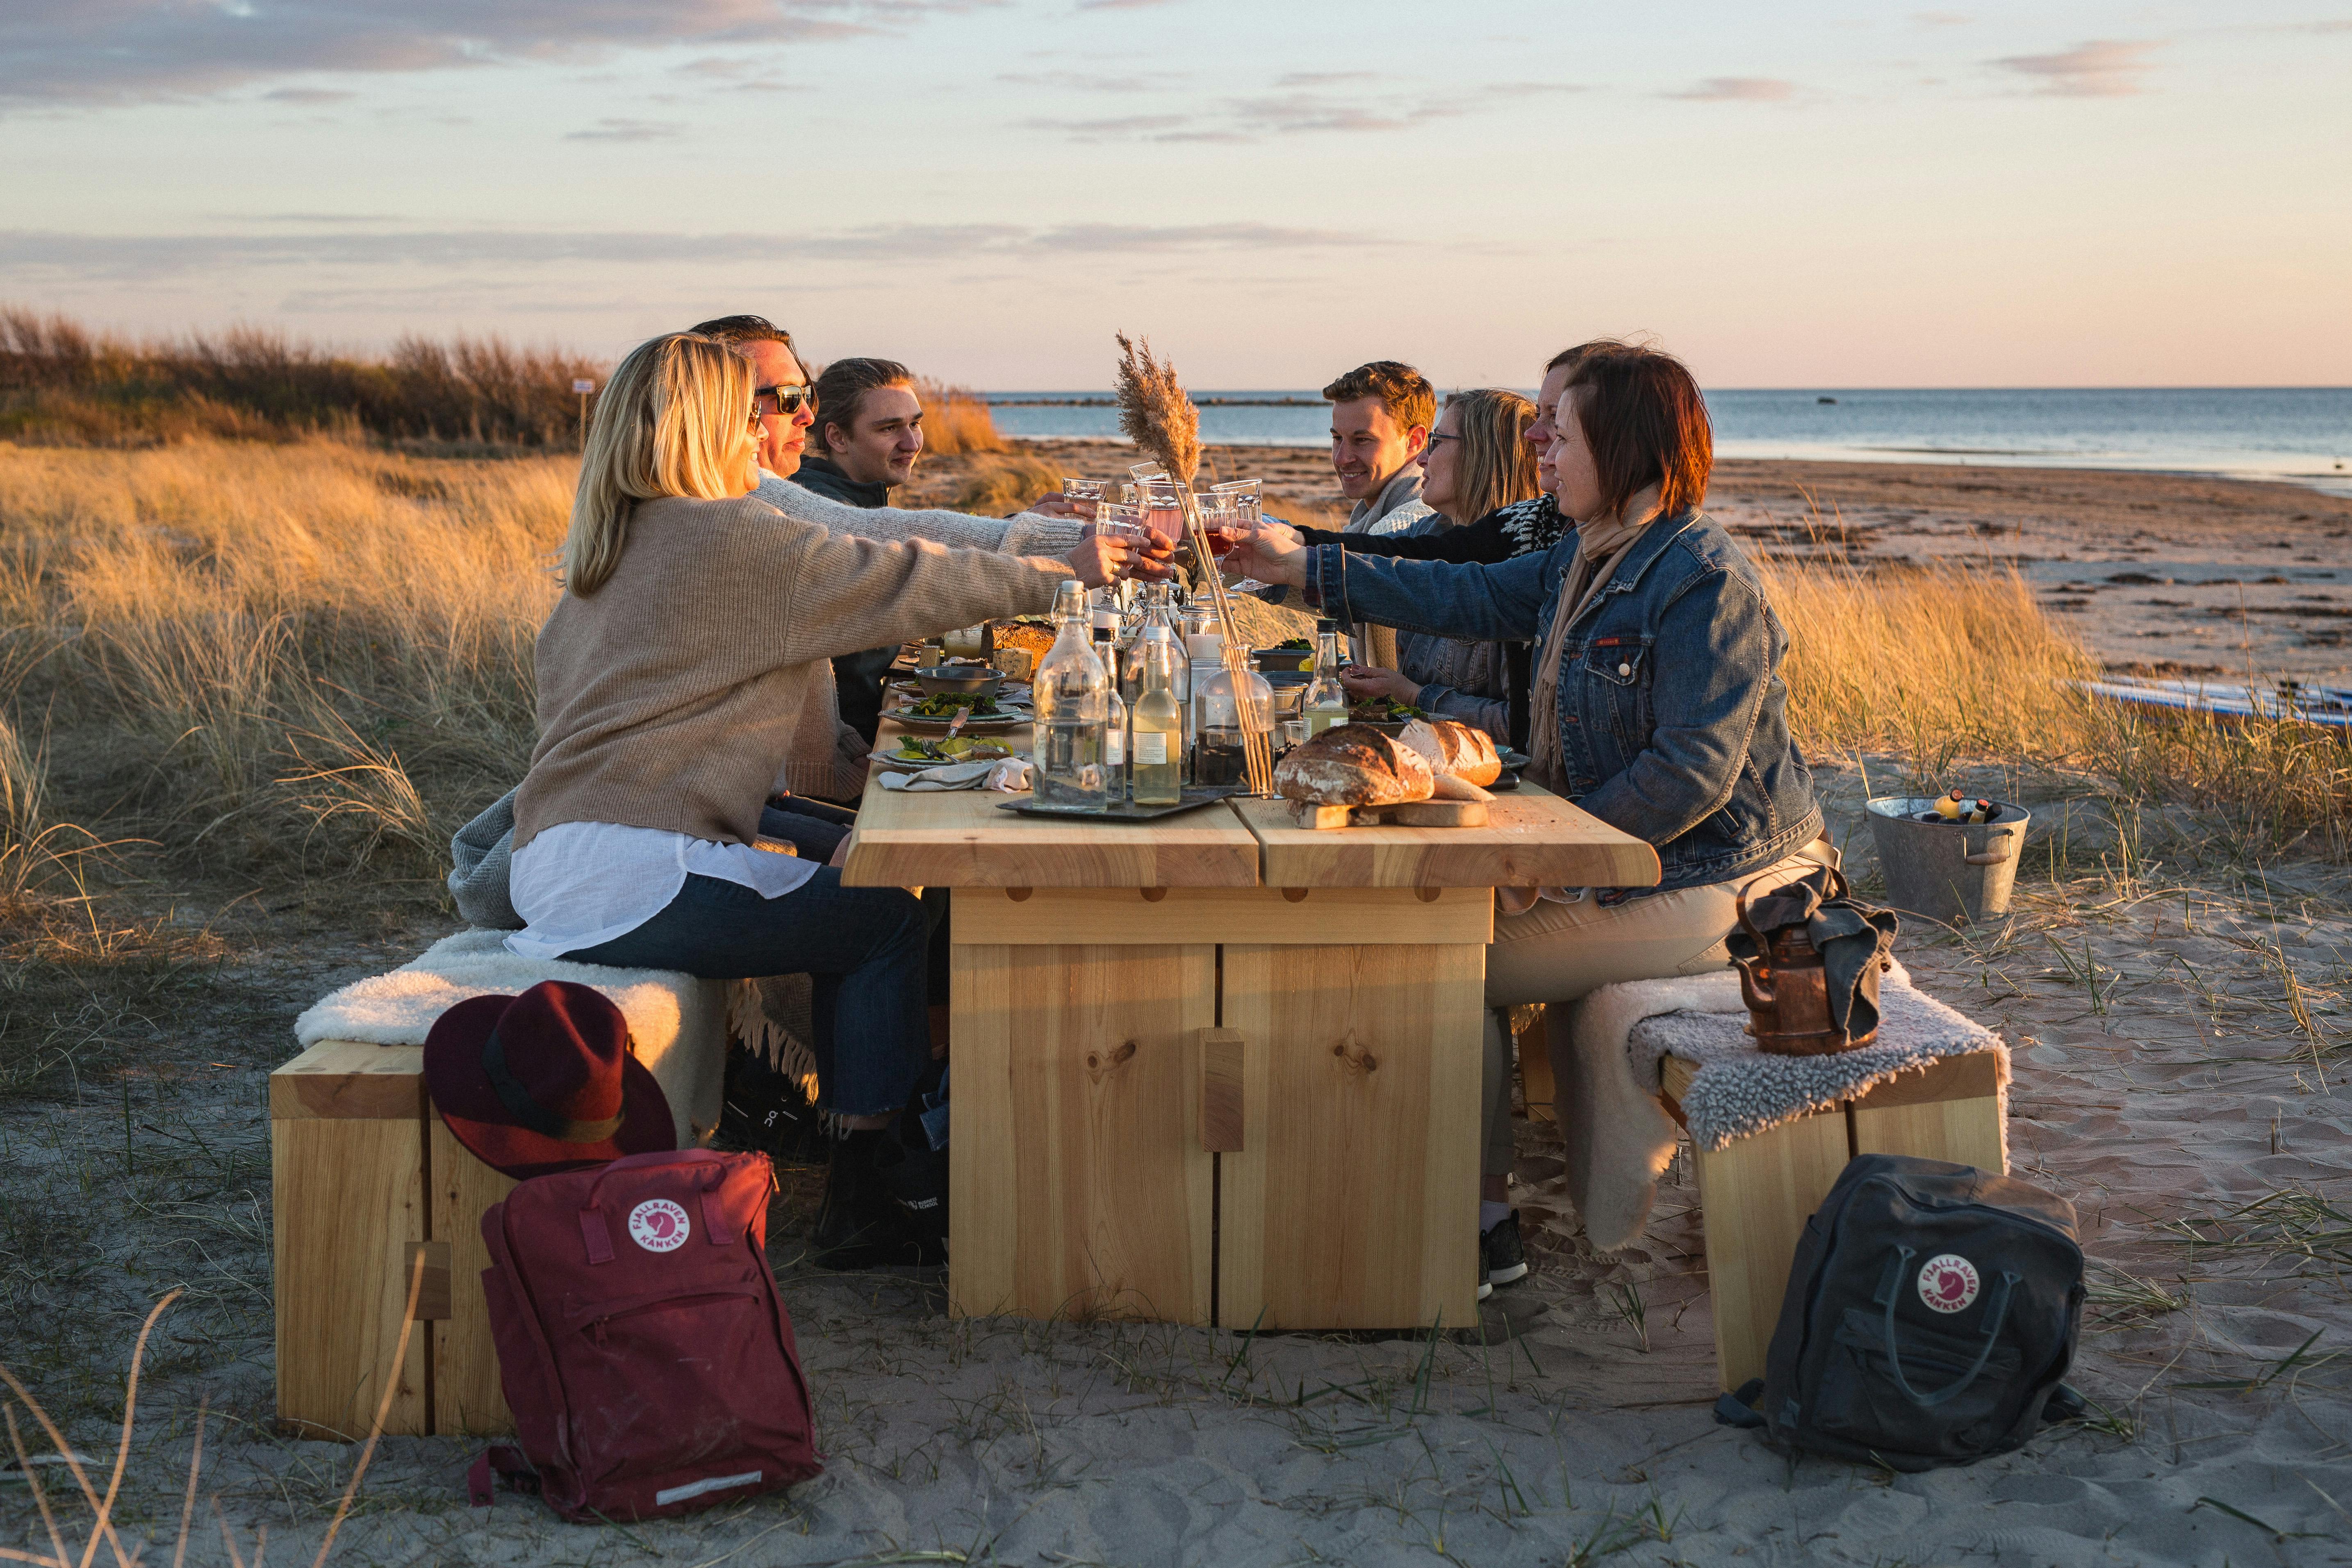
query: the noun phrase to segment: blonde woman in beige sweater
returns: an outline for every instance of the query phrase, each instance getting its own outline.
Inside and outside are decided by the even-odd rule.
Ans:
[[[762,806],[780,772],[797,791],[834,793],[835,713],[831,656],[1051,605],[1057,584],[1073,574],[1092,587],[1116,579],[1128,556],[1120,541],[1087,538],[1065,561],[834,534],[756,501],[751,368],[712,339],[681,332],[640,344],[619,365],[596,406],[563,553],[565,590],[537,640],[538,747],[517,796],[511,889],[526,928],[507,940],[520,954],[730,978],[810,973],[821,1105],[851,1129],[854,1148],[835,1156],[827,1206],[818,1241],[841,1266],[913,1260],[924,1238],[866,1176],[881,1130],[905,1105],[929,1064],[925,921],[917,898],[899,889],[844,887],[838,869],[754,848]]]

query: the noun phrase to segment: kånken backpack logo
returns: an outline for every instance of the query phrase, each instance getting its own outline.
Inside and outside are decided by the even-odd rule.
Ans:
[[[1978,1270],[1969,1259],[1957,1254],[1948,1253],[1932,1258],[1923,1266],[1916,1283],[1921,1300],[1932,1310],[1945,1314],[1961,1311],[1975,1302],[1981,1286]]]
[[[683,1245],[690,1235],[691,1226],[686,1211],[677,1204],[666,1199],[650,1199],[637,1205],[628,1215],[627,1226],[630,1236],[642,1248],[656,1253],[669,1252]]]

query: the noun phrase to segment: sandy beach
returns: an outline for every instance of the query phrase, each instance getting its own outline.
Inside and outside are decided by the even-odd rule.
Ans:
[[[2352,1563],[2352,881],[2339,866],[2244,861],[2186,810],[2128,817],[2081,780],[2048,779],[2025,799],[2036,816],[2013,920],[1972,932],[1911,931],[1899,950],[1922,987],[2000,1030],[2016,1052],[2009,1139],[2015,1173],[2076,1203],[2094,1282],[2075,1375],[2094,1417],[1977,1467],[1917,1475],[1783,1456],[1713,1422],[1712,1322],[1686,1151],[1640,1244],[1596,1257],[1560,1194],[1551,1127],[1523,1119],[1516,1198],[1529,1226],[1536,1273],[1442,1336],[1264,1335],[1139,1325],[949,1320],[935,1275],[829,1276],[804,1262],[820,1174],[788,1172],[770,1247],[814,1384],[828,1474],[790,1494],[674,1521],[608,1530],[562,1525],[529,1498],[468,1510],[459,1476],[478,1444],[430,1437],[383,1440],[336,1553],[366,1563],[1287,1564],[2179,1564]],[[37,1007],[58,1050],[100,1037],[131,1053],[123,1085],[0,1101],[0,1266],[50,1308],[19,1314],[0,1353],[89,1456],[110,1456],[130,1341],[157,1296],[186,1288],[151,1344],[121,1513],[126,1547],[172,1550],[199,1398],[210,1401],[203,1473],[249,1562],[264,1528],[274,1562],[313,1554],[355,1457],[352,1447],[286,1437],[273,1428],[266,1071],[292,1055],[291,1018],[329,988],[402,962],[450,927],[407,896],[322,880],[289,900],[223,885],[125,895],[156,931],[204,931],[204,956],[8,978],[0,1006]],[[1953,552],[2013,561],[2101,658],[2118,667],[2344,673],[2352,503],[2285,487],[2115,474],[1864,465],[1727,464],[1714,504],[1757,549],[1843,552],[1866,570]],[[1328,517],[1338,498],[1320,452],[1216,455],[1267,479],[1285,507]],[[1821,770],[1833,832],[1871,885],[1860,765]],[[49,1550],[22,1483],[0,1476],[0,1540]],[[1110,471],[1104,447],[1040,452],[1072,473]],[[201,1511],[187,1562],[231,1561]]]

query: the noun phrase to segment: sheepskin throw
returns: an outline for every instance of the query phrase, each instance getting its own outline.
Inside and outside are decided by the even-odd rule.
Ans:
[[[716,1127],[721,1108],[730,983],[700,980],[684,973],[525,959],[506,952],[500,931],[467,929],[436,943],[418,958],[390,973],[363,979],[330,994],[299,1016],[294,1027],[302,1048],[329,1038],[388,1045],[421,1045],[434,1022],[455,1003],[483,994],[517,994],[541,981],[560,980],[588,985],[610,998],[627,1019],[634,1052],[659,1083],[674,1112],[680,1148],[699,1144]]]
[[[1669,1055],[1695,1063],[1699,1070],[1679,1103],[1695,1145],[1713,1152],[1791,1120],[1830,1109],[1943,1057],[1991,1050],[2004,1093],[2011,1076],[2007,1047],[1994,1033],[1916,989],[1899,963],[1881,985],[1882,1023],[1875,1043],[1863,1049],[1819,1057],[1784,1057],[1760,1052],[1743,1028],[1747,1015],[1734,971],[1603,986],[1574,1006],[1567,1031],[1565,1061],[1554,1051],[1568,1189],[1593,1247],[1605,1253],[1625,1246],[1641,1234],[1676,1141],[1676,1128],[1661,1102],[1663,1060]]]

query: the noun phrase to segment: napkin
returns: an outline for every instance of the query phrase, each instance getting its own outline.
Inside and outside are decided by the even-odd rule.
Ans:
[[[1023,758],[1013,758],[951,764],[914,773],[884,771],[880,775],[882,784],[887,790],[914,792],[983,789],[1007,793],[1026,792],[1030,787],[1031,763]]]

